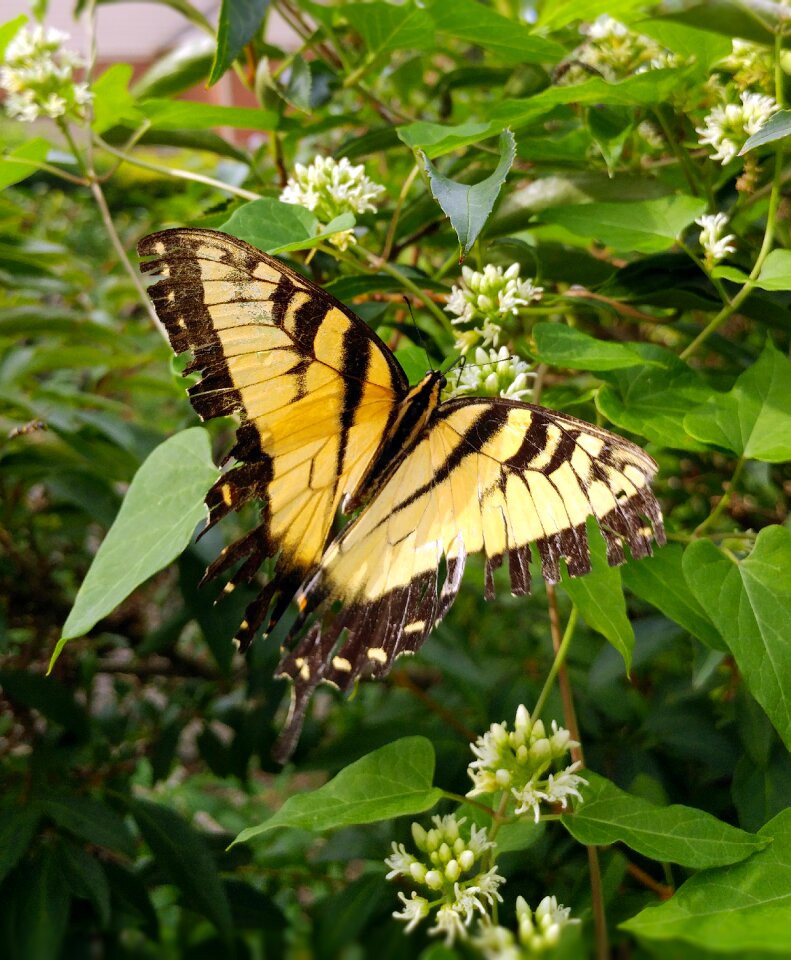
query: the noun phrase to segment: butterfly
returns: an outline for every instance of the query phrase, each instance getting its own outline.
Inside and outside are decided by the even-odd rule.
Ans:
[[[362,674],[382,678],[399,655],[415,652],[448,611],[458,592],[468,554],[485,555],[485,597],[495,597],[493,571],[507,561],[512,594],[529,594],[533,546],[545,581],[557,583],[563,561],[572,577],[592,569],[585,520],[596,517],[611,566],[625,562],[624,543],[636,559],[651,554],[651,541],[665,543],[661,510],[649,486],[658,466],[641,448],[599,427],[542,407],[502,398],[466,397],[440,401],[446,377],[434,370],[412,387],[392,351],[348,307],[280,261],[231,236],[205,229],[172,229],[146,236],[138,245],[142,270],[158,276],[148,291],[176,354],[192,353],[184,375],[199,371],[203,377],[187,391],[201,419],[235,414],[240,421],[235,444],[223,463],[234,460],[207,494],[208,528],[250,501],[260,504],[260,523],[220,553],[207,569],[205,580],[235,567],[225,590],[253,580],[266,559],[274,557],[274,573],[247,608],[236,638],[244,651],[259,632],[268,633],[294,600],[299,613],[285,640],[277,673],[292,680],[292,705],[274,755],[283,761],[294,750],[312,692],[323,682],[347,690]],[[336,537],[331,536],[337,512],[355,515]]]

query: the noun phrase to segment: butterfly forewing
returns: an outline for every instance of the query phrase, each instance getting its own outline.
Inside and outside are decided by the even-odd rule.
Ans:
[[[193,353],[187,372],[201,371],[203,377],[188,393],[202,419],[236,413],[242,422],[231,454],[240,463],[224,473],[207,498],[211,524],[253,499],[263,506],[260,526],[225,550],[209,570],[211,576],[244,559],[235,579],[252,579],[265,558],[278,554],[276,579],[250,607],[238,637],[245,646],[264,620],[278,586],[290,593],[321,558],[335,514],[344,498],[356,492],[393,418],[397,403],[407,392],[407,381],[393,356],[367,326],[339,302],[283,264],[239,240],[210,230],[169,230],[144,238],[138,248],[141,256],[155,256],[141,267],[160,276],[148,291],[175,351]]]

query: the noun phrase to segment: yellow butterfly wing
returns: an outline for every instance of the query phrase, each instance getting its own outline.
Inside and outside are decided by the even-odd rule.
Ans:
[[[580,420],[536,406],[501,399],[465,398],[442,403],[416,445],[394,465],[363,512],[330,544],[317,571],[302,585],[296,599],[305,617],[318,608],[318,618],[303,637],[295,626],[278,671],[294,681],[292,713],[280,745],[280,756],[288,756],[298,735],[306,705],[317,684],[328,681],[346,690],[361,673],[384,676],[397,656],[416,651],[456,598],[467,554],[482,552],[486,555],[486,597],[494,597],[493,571],[507,557],[513,594],[529,593],[531,545],[536,547],[544,580],[553,584],[560,579],[560,561],[564,559],[572,577],[590,571],[590,554],[585,520],[594,515],[605,539],[609,564],[623,563],[625,542],[635,558],[649,555],[653,536],[659,544],[665,541],[660,508],[649,486],[658,466],[643,450],[619,437]],[[326,603],[340,600],[343,605],[334,618],[324,616]],[[447,568],[443,584],[437,581],[442,564]]]
[[[141,264],[141,269],[160,277],[148,290],[176,354],[190,351],[194,357],[185,372],[201,371],[202,379],[189,389],[190,400],[202,419],[234,414],[242,420],[230,455],[240,462],[222,475],[207,497],[211,525],[252,499],[262,503],[261,524],[222,553],[206,572],[209,577],[245,559],[231,583],[252,579],[265,558],[277,555],[276,575],[248,609],[237,637],[246,648],[279,593],[287,602],[299,583],[320,561],[338,507],[359,488],[409,385],[393,355],[368,327],[339,301],[276,259],[231,236],[209,230],[176,228],[151,235],[139,242],[139,255],[156,258]]]

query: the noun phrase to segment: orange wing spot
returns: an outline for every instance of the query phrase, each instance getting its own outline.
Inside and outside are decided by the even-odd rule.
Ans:
[[[223,500],[227,507],[231,507],[233,502],[232,493],[230,485],[226,483],[222,485],[221,490]]]
[[[307,606],[307,598],[305,594],[299,594],[296,599],[297,605],[300,612],[304,612]]]

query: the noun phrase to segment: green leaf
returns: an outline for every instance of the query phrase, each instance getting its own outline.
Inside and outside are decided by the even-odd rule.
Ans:
[[[500,160],[494,172],[486,179],[476,184],[470,185],[455,182],[440,174],[424,153],[423,158],[429,177],[432,194],[448,217],[457,235],[464,254],[468,253],[486,223],[515,157],[516,145],[514,135],[508,130],[499,139]]]
[[[106,928],[110,920],[110,889],[107,877],[100,862],[80,847],[69,842],[60,844],[58,849],[60,866],[65,879],[71,891],[75,897],[89,900],[93,903],[102,928]]]
[[[314,214],[298,204],[288,204],[272,198],[262,198],[245,204],[237,209],[219,229],[247,242],[268,253],[277,253],[311,248],[338,232],[353,228],[356,220],[352,214],[342,214],[317,233],[320,224]]]
[[[780,110],[769,118],[756,133],[748,138],[738,155],[741,156],[755,148],[784,138],[791,134],[791,110]]]
[[[620,570],[607,564],[605,544],[595,520],[591,517],[586,524],[592,562],[592,571],[585,576],[571,578],[564,569],[562,577],[562,584],[587,624],[606,638],[624,658],[627,674],[630,670],[635,640],[634,632],[627,615]]]
[[[668,544],[656,552],[654,556],[631,562],[621,568],[623,580],[627,587],[710,647],[720,650],[726,649],[724,642],[687,584],[682,568],[683,547],[678,544]]]
[[[137,106],[135,97],[128,91],[133,72],[132,66],[128,64],[118,63],[111,66],[101,74],[91,87],[94,96],[92,129],[99,134],[116,125],[125,121],[138,126],[145,119]]]
[[[0,25],[0,60],[2,60],[5,54],[6,48],[19,31],[28,21],[28,16],[21,14],[15,18]]]
[[[29,671],[21,671],[1,670],[0,675],[0,686],[7,698],[37,710],[50,721],[59,724],[81,739],[87,737],[90,727],[90,720],[83,706],[77,703],[71,691],[54,679]]]
[[[704,811],[682,805],[660,806],[625,792],[605,778],[587,770],[583,772],[590,785],[582,790],[584,802],[576,805],[574,813],[561,816],[561,821],[570,834],[581,843],[591,846],[605,846],[619,841],[641,854],[659,862],[670,862],[694,869],[702,869],[736,863],[767,846],[768,838],[758,837],[723,822]]]
[[[0,155],[0,190],[22,181],[40,169],[35,163],[25,163],[26,160],[40,163],[46,161],[51,146],[46,140],[36,137],[25,142],[10,152]]]
[[[14,960],[48,960],[60,957],[60,951],[66,931],[70,906],[70,898],[67,886],[64,882],[60,862],[60,851],[54,846],[44,846],[33,861],[15,875],[16,881],[12,890],[5,889],[15,899]]]
[[[581,331],[561,323],[547,323],[537,323],[533,330],[536,348],[531,351],[532,355],[541,361],[550,365],[563,368],[594,371],[615,369],[650,363],[627,344],[599,340]]]
[[[361,37],[368,51],[369,62],[397,50],[425,50],[434,47],[433,23],[427,12],[412,2],[396,5],[386,2],[343,4],[340,8],[344,17]]]
[[[222,127],[269,131],[276,129],[280,118],[276,113],[258,108],[232,107],[183,100],[155,99],[142,101],[139,107],[154,129],[171,130],[195,129],[200,130]]]
[[[0,809],[0,878],[0,883],[9,872],[15,867],[27,850],[36,832],[41,816],[40,811],[34,807],[30,806],[19,808],[16,803],[4,804]]]
[[[218,24],[216,53],[207,86],[212,86],[222,77],[260,28],[270,0],[222,0]]]
[[[558,62],[564,57],[566,52],[563,47],[553,41],[534,35],[525,23],[506,17],[477,0],[454,0],[453,4],[445,0],[428,0],[425,7],[437,31],[480,47],[494,54],[499,61],[512,64],[533,63],[541,64]]]
[[[122,817],[106,804],[92,797],[64,791],[47,792],[39,802],[40,810],[62,828],[94,845],[121,852],[127,856],[132,857],[135,851],[135,841]]]
[[[594,21],[602,12],[602,6],[600,0],[547,0],[540,5],[540,12],[537,24],[544,31],[555,30],[577,21]],[[644,6],[643,0],[611,0],[606,8],[610,16],[617,19],[622,19],[630,13]]]
[[[725,953],[745,957],[745,951],[759,950],[782,957],[791,955],[791,807],[765,825],[758,833],[760,837],[773,840],[772,844],[740,864],[701,872],[685,882],[671,899],[660,905],[648,907],[620,926],[649,941],[679,940],[719,954]]]
[[[195,36],[167,51],[153,62],[139,79],[135,83],[133,89],[134,96],[139,99],[163,98],[177,94],[206,81],[210,72],[215,54],[215,45],[210,37]]]
[[[204,496],[219,474],[212,461],[209,436],[203,428],[191,428],[173,436],[155,449],[135,474],[117,517],[96,555],[80,588],[50,663],[50,671],[68,640],[85,634],[103,617],[109,613],[138,586],[177,557],[189,543],[197,525],[205,516]]]
[[[161,805],[138,799],[129,799],[128,804],[143,837],[156,858],[157,864],[168,879],[182,891],[189,906],[210,919],[224,938],[229,941],[233,938],[233,931],[230,907],[214,860],[205,839],[175,812]]]
[[[431,742],[422,737],[406,737],[389,744],[361,758],[344,769],[325,785],[315,790],[290,797],[274,815],[260,825],[243,830],[233,843],[245,842],[265,832],[280,827],[288,827],[322,831],[355,824],[370,823],[425,811],[433,807],[442,797],[442,791],[432,786],[435,758]]]
[[[707,540],[700,540],[687,547],[683,560],[683,570],[691,590],[730,648],[749,691],[762,707],[787,746],[791,750],[791,649],[787,633],[791,618],[791,530],[778,526],[769,526],[759,532],[752,551],[745,560],[736,562]]]
[[[560,225],[578,235],[595,240],[621,252],[657,253],[672,247],[683,230],[706,210],[706,201],[690,196],[679,195],[627,203],[593,203],[551,208],[540,212],[542,221]]]
[[[423,151],[428,157],[433,158],[462,147],[473,144],[492,136],[491,123],[483,121],[468,121],[452,126],[423,121],[416,122],[398,127],[397,132],[400,139],[411,149]]]
[[[784,291],[791,290],[791,250],[775,249],[769,253],[761,268],[759,276],[755,282],[756,286],[766,290],[777,290]]]
[[[307,113],[311,108],[312,84],[312,76],[310,64],[299,55],[295,55],[292,59],[289,67],[286,84],[276,88],[283,99],[297,109]]]
[[[651,365],[601,372],[601,378],[608,382],[598,393],[596,403],[600,412],[615,424],[666,447],[689,450],[704,450],[704,445],[687,434],[684,428],[684,418],[689,410],[709,398],[710,388],[687,365],[667,349],[648,343],[632,345],[644,359],[658,362],[661,366]]]
[[[706,70],[712,65],[719,62],[732,52],[732,42],[730,38],[718,33],[694,27],[666,18],[641,20],[634,26],[637,31],[656,40],[664,47],[678,54],[685,60],[694,58],[697,68]]]
[[[685,416],[684,425],[688,433],[705,443],[724,448],[749,459],[780,463],[791,459],[791,363],[767,340],[759,359],[741,375],[729,393],[713,395],[704,403]]]

